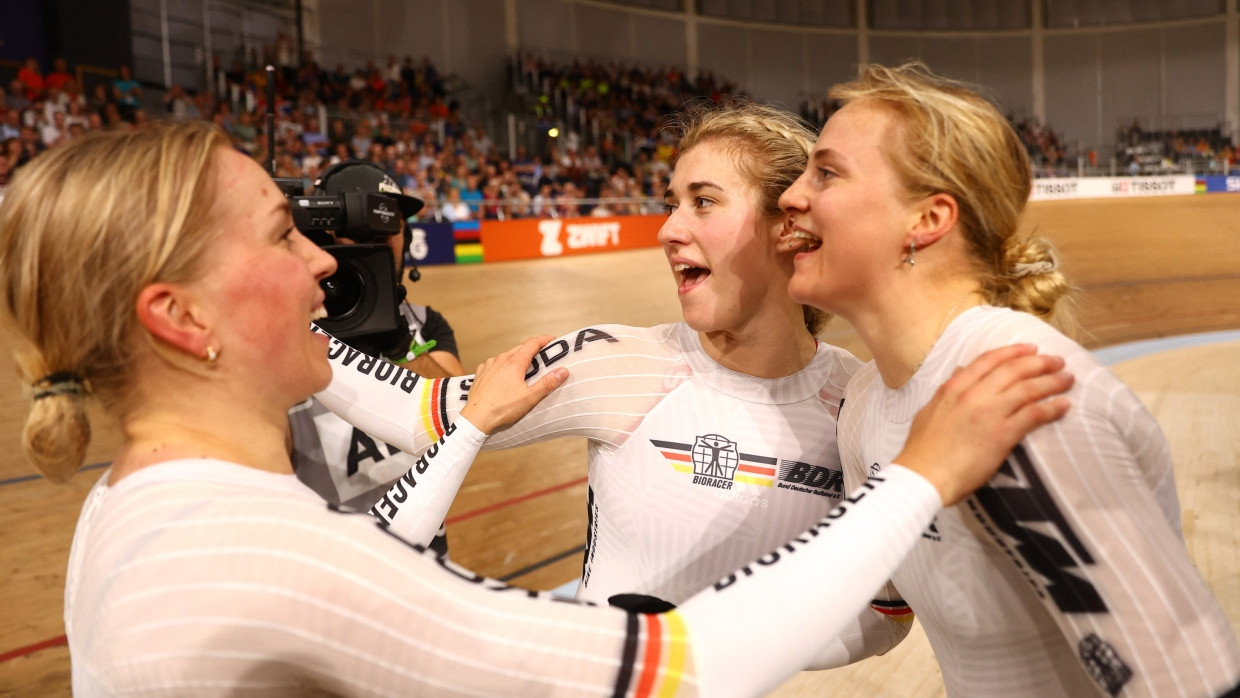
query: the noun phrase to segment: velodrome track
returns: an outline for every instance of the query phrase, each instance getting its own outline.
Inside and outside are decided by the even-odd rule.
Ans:
[[[1115,368],[1158,417],[1172,442],[1189,552],[1240,631],[1240,473],[1240,318],[1240,194],[1031,203],[1026,225],[1057,242],[1066,272],[1080,289],[1081,343],[1097,348],[1159,337],[1182,336],[1176,347],[1147,354],[1140,343],[1108,354],[1123,359]],[[0,341],[0,510],[0,697],[69,695],[69,658],[61,619],[64,572],[78,508],[119,442],[115,427],[96,415],[87,469],[61,488],[38,478],[22,456],[20,436],[28,405],[12,368],[7,337]],[[559,334],[600,322],[646,325],[677,320],[680,312],[662,251],[650,249],[557,259],[424,269],[423,280],[411,286],[411,298],[441,310],[454,325],[466,369],[534,334]],[[585,444],[579,440],[566,440],[499,453],[484,453],[468,476],[448,518],[452,558],[481,573],[535,589],[553,589],[578,577],[585,534]],[[943,682],[919,627],[890,655],[831,672],[801,674],[773,694],[781,696],[940,696]],[[869,358],[854,333],[837,320],[821,336]]]

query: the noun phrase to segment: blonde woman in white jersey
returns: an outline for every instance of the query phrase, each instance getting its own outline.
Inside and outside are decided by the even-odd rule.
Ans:
[[[902,462],[781,548],[737,573],[739,582],[693,596],[674,612],[643,614],[548,599],[475,576],[381,529],[371,517],[332,510],[293,475],[287,443],[287,410],[329,382],[326,341],[306,327],[323,312],[320,282],[336,263],[293,228],[288,202],[262,168],[230,146],[226,135],[203,121],[96,134],[46,153],[23,168],[0,205],[0,318],[33,403],[24,434],[26,454],[49,479],[63,483],[80,468],[90,435],[85,399],[94,396],[117,419],[124,441],[111,466],[87,496],[75,533],[66,580],[65,616],[75,696],[396,695],[758,695],[797,670],[814,651],[806,636],[837,631],[842,613],[859,611],[942,504],[950,504],[994,472],[1005,449],[984,446],[963,459],[952,446],[975,418],[986,422],[1009,448],[1027,429],[1063,413],[1066,402],[1028,403],[1067,387],[1058,361],[1034,355],[1028,348],[1000,352],[959,380],[901,458]],[[516,417],[563,377],[560,371],[526,389],[522,374],[543,337],[487,363],[459,423],[487,432]],[[738,638],[730,632],[735,610],[764,605],[763,629]],[[82,260],[90,259],[103,273],[80,275]],[[807,598],[799,590],[808,583],[823,592]]]
[[[664,199],[669,214],[659,233],[676,285],[685,321],[649,328],[600,325],[566,335],[541,352],[532,379],[557,366],[569,366],[569,381],[516,424],[489,437],[482,448],[506,448],[568,435],[590,439],[587,544],[577,598],[603,603],[617,594],[638,593],[677,603],[792,536],[829,511],[846,494],[836,443],[835,421],[844,387],[860,364],[849,352],[814,339],[827,316],[792,300],[785,289],[792,272],[792,253],[777,249],[786,227],[777,199],[802,171],[814,136],[799,120],[783,111],[754,103],[687,110],[679,124],[678,159]],[[319,399],[368,433],[419,454],[434,444],[468,396],[469,377],[417,383],[332,341],[333,385]],[[396,482],[371,512],[417,541],[443,517],[473,458],[458,436],[453,450],[437,454]],[[887,651],[906,635],[913,617],[899,597],[884,589],[839,637],[829,640],[809,668],[831,668]],[[338,467],[331,476],[343,490],[351,478],[376,478],[374,471],[350,474]],[[481,434],[471,433],[475,445],[482,444]]]
[[[1032,432],[1012,453],[1000,474],[963,504],[941,511],[892,580],[925,626],[950,696],[1235,696],[1240,689],[1240,650],[1230,625],[1184,549],[1169,446],[1154,418],[1115,376],[1047,321],[1067,321],[1062,303],[1069,288],[1047,243],[1017,230],[1030,190],[1030,166],[1017,135],[993,106],[968,88],[934,75],[919,63],[894,68],[866,66],[856,81],[834,87],[830,95],[845,104],[824,126],[805,172],[781,198],[799,245],[790,291],[794,298],[837,314],[851,322],[875,357],[849,384],[839,426],[846,481],[853,485],[881,472],[908,434],[910,419],[955,369],[993,347],[1024,341],[1064,358],[1077,383],[1071,393],[1074,409],[1065,419]]]
[[[814,133],[787,112],[756,104],[736,103],[721,107],[698,106],[680,114],[677,162],[664,197],[668,216],[658,235],[670,265],[685,321],[649,328],[602,325],[569,334],[543,352],[538,367],[569,366],[569,382],[518,423],[488,438],[483,448],[507,448],[563,436],[581,436],[590,440],[587,545],[577,598],[603,603],[616,594],[639,593],[676,603],[792,536],[831,509],[845,494],[835,439],[835,418],[844,387],[860,364],[850,353],[814,339],[828,316],[791,300],[785,289],[792,272],[791,254],[776,249],[785,225],[777,197],[803,169]],[[468,377],[423,384],[424,392],[386,379],[339,343],[331,347],[336,380],[321,400],[365,431],[418,454],[433,444],[467,397]],[[432,517],[445,512],[470,463],[466,454],[449,467],[438,453],[424,471],[397,482],[371,512],[405,534],[421,540]],[[823,669],[885,652],[906,635],[912,619],[904,603],[885,592],[812,665]],[[378,463],[366,473],[334,468],[331,477],[342,491],[358,478],[378,479]],[[381,418],[398,421],[414,409],[424,410],[420,418],[402,420],[413,429],[385,433]]]

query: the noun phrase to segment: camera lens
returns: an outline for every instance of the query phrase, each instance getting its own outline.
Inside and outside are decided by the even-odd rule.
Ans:
[[[319,283],[325,294],[325,306],[329,319],[345,317],[354,312],[364,297],[365,287],[364,281],[355,269],[343,267],[335,273]]]

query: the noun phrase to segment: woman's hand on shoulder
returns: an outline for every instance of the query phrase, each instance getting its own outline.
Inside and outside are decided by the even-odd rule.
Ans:
[[[1072,387],[1075,377],[1063,371],[1064,361],[1059,357],[1038,354],[1035,345],[1018,344],[987,351],[965,367],[958,368],[914,418],[908,440],[895,462],[918,472],[938,488],[945,507],[954,505],[986,482],[999,468],[1013,448],[1031,431],[1063,416],[1069,408],[1069,401],[1061,395]]]
[[[569,371],[564,368],[553,369],[532,385],[526,385],[525,376],[536,353],[555,338],[552,334],[530,338],[516,347],[489,359],[477,367],[466,404],[460,413],[483,433],[489,434],[520,419],[539,402],[565,381]]]

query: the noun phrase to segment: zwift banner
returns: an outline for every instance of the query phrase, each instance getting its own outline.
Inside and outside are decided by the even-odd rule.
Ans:
[[[667,218],[661,216],[619,216],[598,218],[528,219],[508,221],[484,221],[480,227],[483,262],[565,256],[658,246],[657,233]]]

